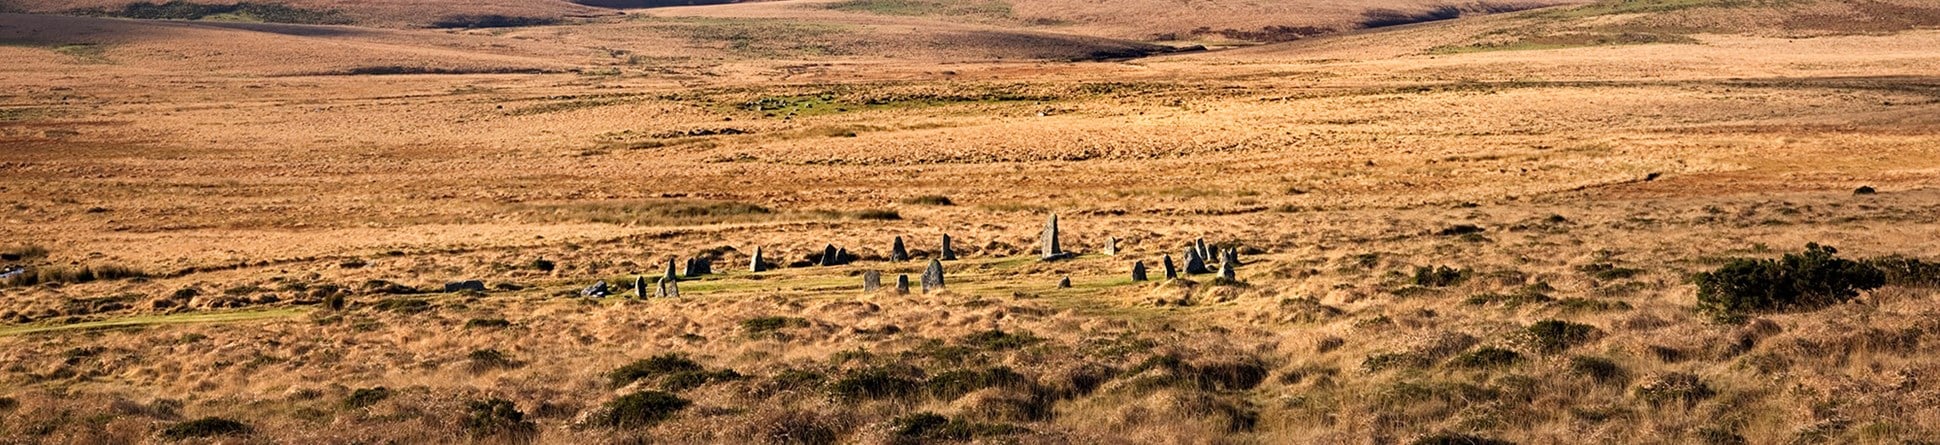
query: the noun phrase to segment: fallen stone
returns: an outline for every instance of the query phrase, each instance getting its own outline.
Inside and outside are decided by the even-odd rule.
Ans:
[[[579,292],[582,297],[602,298],[610,295],[610,287],[606,281],[601,280]]]

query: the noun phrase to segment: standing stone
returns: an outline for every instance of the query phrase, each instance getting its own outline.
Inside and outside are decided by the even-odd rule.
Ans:
[[[928,293],[943,290],[945,286],[944,271],[939,260],[932,260],[921,277],[921,284],[923,292]]]
[[[1057,287],[1061,289],[1067,289],[1071,287],[1071,282],[1069,277],[1065,275],[1058,283]]]
[[[957,260],[956,255],[952,247],[951,237],[947,234],[943,234],[942,237],[940,253],[940,260],[952,261]]]
[[[1201,259],[1206,260],[1210,259],[1211,253],[1208,248],[1207,244],[1203,238],[1198,238],[1195,245],[1193,246]]]
[[[751,261],[750,262],[750,272],[763,272],[765,268],[763,261],[762,247],[756,246],[753,252]]]
[[[836,264],[839,265],[848,264],[853,257],[847,252],[846,248],[839,248],[835,257]]]
[[[910,290],[910,281],[907,274],[898,274],[895,290],[896,294],[908,294]]]
[[[1220,267],[1219,274],[1221,280],[1229,282],[1236,282],[1236,270],[1238,266],[1236,258],[1232,256],[1227,256],[1226,259]]]
[[[903,238],[897,235],[894,239],[890,256],[890,261],[896,262],[907,261],[909,257]]]
[[[1224,252],[1222,264],[1239,264],[1237,248],[1227,248]]]
[[[1114,237],[1108,237],[1103,249],[1104,254],[1110,256],[1115,256],[1118,251],[1118,246],[1117,248],[1118,240]]]
[[[1147,270],[1142,261],[1138,261],[1133,264],[1131,274],[1132,280],[1136,282],[1148,281]]]
[[[678,281],[674,279],[662,278],[657,285],[658,289],[656,293],[656,297],[669,298],[674,298],[679,297]]]
[[[863,289],[865,293],[872,293],[878,291],[881,285],[881,274],[877,271],[872,270],[870,271],[866,271],[863,276]]]
[[[1185,274],[1192,275],[1210,273],[1211,271],[1206,265],[1204,258],[1200,256],[1198,251],[1189,249],[1185,261]]]
[[[669,258],[665,272],[662,277],[663,279],[673,281],[678,280],[679,276],[677,274],[674,259]]]
[[[837,249],[831,243],[825,246],[822,257],[819,263],[820,266],[836,266],[839,257]]]
[[[643,276],[637,276],[635,281],[633,294],[634,298],[641,299],[643,300],[649,298],[650,296],[646,287],[646,281]]]
[[[1163,257],[1163,269],[1165,280],[1173,280],[1178,278],[1178,272],[1172,259],[1168,254]]]
[[[1069,257],[1068,253],[1062,250],[1059,240],[1059,232],[1057,214],[1052,214],[1047,221],[1046,226],[1041,236],[1041,255],[1044,260],[1054,260],[1063,259]]]
[[[689,278],[697,278],[706,275],[711,274],[711,263],[704,258],[695,257],[688,260],[684,275]]]
[[[580,292],[580,295],[585,297],[600,298],[608,296],[610,293],[610,288],[607,282],[603,280],[601,280],[585,289]]]

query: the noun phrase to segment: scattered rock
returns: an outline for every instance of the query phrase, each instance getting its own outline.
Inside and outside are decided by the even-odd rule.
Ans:
[[[485,292],[487,290],[484,282],[477,280],[465,280],[467,281],[451,282],[444,284],[444,293],[450,293],[469,291]],[[4,279],[5,275],[0,275],[0,279]]]
[[[610,295],[610,287],[606,281],[601,280],[579,292],[582,297],[602,298]]]

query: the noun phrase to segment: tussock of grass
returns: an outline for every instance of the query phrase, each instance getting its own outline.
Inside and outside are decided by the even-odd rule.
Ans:
[[[150,277],[147,273],[135,268],[120,265],[106,264],[108,265],[60,266],[32,268],[0,282],[0,284],[9,287],[21,287],[55,283],[64,284],[73,284],[100,281]]]

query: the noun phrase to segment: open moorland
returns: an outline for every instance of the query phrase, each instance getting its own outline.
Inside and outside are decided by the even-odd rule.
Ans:
[[[452,2],[127,3],[14,0],[1,2],[0,139],[0,443],[1369,443],[1927,443],[1940,427],[1940,181],[1940,6],[1916,0],[1621,0],[1453,4],[1404,0],[1320,2],[989,0],[792,0],[644,8],[654,3]],[[944,288],[894,292],[897,275],[918,282],[935,259]],[[1201,240],[1218,250],[1205,273],[1184,273],[1188,251]],[[1065,259],[1043,260],[1042,233],[1053,214]],[[679,296],[652,295],[672,264]]]

